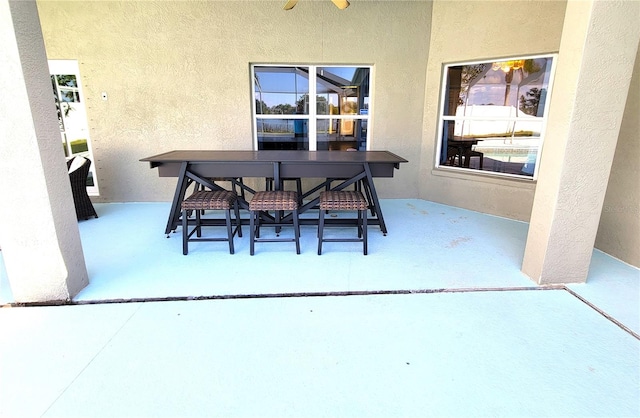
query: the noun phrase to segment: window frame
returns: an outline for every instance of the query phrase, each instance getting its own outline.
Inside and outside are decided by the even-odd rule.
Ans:
[[[558,57],[557,52],[531,55],[521,55],[515,56],[443,63],[441,78],[435,156],[434,169],[470,174],[510,179],[525,180],[533,182],[537,180],[540,160],[545,139],[556,66]],[[546,95],[543,110],[543,114],[539,121],[541,127],[534,168],[532,175],[518,174],[476,169],[474,168],[445,165],[441,163],[444,128],[446,122],[481,121],[489,122],[494,120],[514,124],[527,120],[519,116],[493,117],[445,115],[447,105],[449,68],[454,67],[475,65],[520,60],[538,59],[541,58],[551,58]]]
[[[371,146],[371,118],[373,102],[373,92],[374,66],[369,64],[302,64],[280,63],[251,63],[250,68],[252,123],[253,138],[252,143],[253,150],[259,150],[258,131],[258,119],[271,120],[283,119],[292,120],[308,120],[308,145],[309,151],[316,151],[318,142],[318,120],[326,120],[333,121],[352,120],[366,121],[365,150],[369,150]],[[309,100],[307,114],[257,114],[255,104],[257,98],[255,88],[256,67],[289,67],[293,68],[298,67],[308,68]],[[317,72],[318,68],[367,68],[369,72],[369,87],[367,109],[366,114],[361,114],[359,110],[357,114],[317,114],[317,99],[319,95],[317,91]]]

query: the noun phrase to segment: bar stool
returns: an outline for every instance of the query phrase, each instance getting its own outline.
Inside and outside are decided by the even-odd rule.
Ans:
[[[250,216],[250,255],[254,255],[254,242],[296,242],[296,253],[300,255],[300,249],[299,238],[300,232],[298,218],[298,193],[291,191],[258,191],[253,197],[249,204]],[[274,211],[275,221],[267,223],[269,226],[280,227],[293,225],[294,229],[294,238],[260,238],[261,216],[260,212],[267,212]],[[281,221],[281,216],[283,211],[288,211],[292,212],[292,223]]]
[[[195,241],[229,241],[229,254],[234,254],[233,236],[237,233],[240,238],[242,235],[241,224],[237,199],[237,194],[232,191],[202,191],[196,191],[181,203],[182,215],[183,254],[188,255],[188,243]],[[206,210],[225,210],[225,222],[227,230],[227,237],[205,238],[201,238],[201,230],[202,226],[214,226],[206,223],[202,218],[202,213]],[[235,218],[235,230],[233,227],[230,214],[233,207]],[[189,213],[195,212],[195,219],[189,220]],[[190,224],[195,226],[191,231],[187,230]],[[195,233],[198,238],[190,238]]]
[[[367,217],[368,203],[361,191],[345,191],[326,191],[320,192],[318,238],[318,255],[322,255],[322,242],[363,242],[363,254],[367,255],[368,251],[367,244]],[[358,233],[358,238],[324,238],[324,225],[325,213],[331,210],[352,211],[358,211],[357,223]]]

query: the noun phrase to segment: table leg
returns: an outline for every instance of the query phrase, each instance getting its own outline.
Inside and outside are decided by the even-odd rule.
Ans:
[[[283,181],[280,176],[280,162],[273,162],[274,172],[274,190],[284,190],[284,186]],[[275,211],[274,215],[275,219],[275,223],[279,224],[282,223],[282,218],[284,215],[284,211]],[[276,236],[279,236],[280,233],[282,229],[280,225],[275,228]]]
[[[282,189],[282,185],[280,177],[280,163],[278,162],[273,162],[273,167],[274,171],[273,175],[274,183],[274,190],[280,190]]]
[[[168,239],[171,231],[177,228],[180,218],[180,207],[184,197],[187,188],[190,183],[186,175],[188,163],[187,162],[183,162],[180,169],[177,183],[166,227],[165,232]]]
[[[378,218],[381,230],[383,232],[383,236],[387,234],[387,231],[379,201],[375,188],[370,168],[368,163],[364,163],[364,168],[366,175],[366,182],[365,187],[367,187],[371,196],[376,216]]]

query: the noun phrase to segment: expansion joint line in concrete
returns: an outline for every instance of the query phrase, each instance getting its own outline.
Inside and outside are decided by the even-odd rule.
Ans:
[[[629,328],[581,296],[564,285],[544,285],[543,286],[517,287],[458,288],[420,289],[353,291],[313,292],[300,292],[253,294],[214,295],[202,296],[186,296],[116,299],[80,301],[60,301],[46,302],[12,303],[0,306],[0,308],[23,307],[88,305],[101,304],[134,303],[189,301],[217,300],[244,299],[287,298],[314,297],[333,297],[356,296],[389,295],[424,294],[441,293],[469,293],[515,291],[537,291],[562,290],[567,292],[635,338],[640,340],[640,335]]]

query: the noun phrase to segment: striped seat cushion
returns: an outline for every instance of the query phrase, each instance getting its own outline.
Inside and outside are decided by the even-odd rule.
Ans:
[[[363,194],[359,191],[324,191],[320,193],[320,210],[365,210],[368,208],[368,204]]]
[[[298,208],[297,192],[291,191],[258,191],[253,197],[249,205],[249,209],[252,211],[257,210],[294,210]]]
[[[182,202],[182,210],[223,210],[230,209],[237,198],[237,194],[232,191],[197,191]]]

